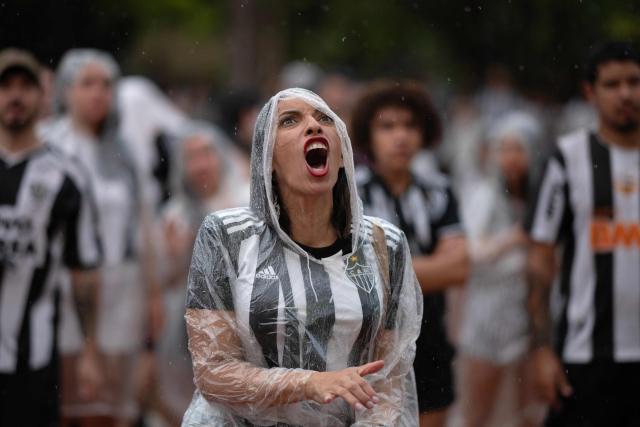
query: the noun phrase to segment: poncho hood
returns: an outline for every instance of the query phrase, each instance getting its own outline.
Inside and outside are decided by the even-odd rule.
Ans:
[[[275,230],[283,241],[300,252],[304,252],[279,225],[279,217],[275,204],[274,189],[272,185],[273,167],[273,152],[277,127],[277,108],[279,101],[289,98],[299,98],[333,119],[340,141],[344,172],[347,180],[339,180],[336,185],[344,187],[335,189],[333,193],[345,191],[348,195],[350,218],[346,218],[350,226],[352,237],[352,249],[358,248],[360,241],[360,225],[362,218],[362,208],[357,193],[354,170],[353,152],[345,123],[329,107],[318,95],[309,90],[298,88],[291,88],[277,93],[267,102],[258,115],[256,123],[252,145],[251,164],[251,185],[250,206],[254,213]]]

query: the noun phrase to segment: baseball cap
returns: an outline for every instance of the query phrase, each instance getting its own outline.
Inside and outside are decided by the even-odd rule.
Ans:
[[[27,51],[14,48],[8,48],[0,51],[0,81],[4,78],[7,72],[13,70],[19,70],[24,72],[30,76],[37,85],[40,85],[40,65],[33,55]]]

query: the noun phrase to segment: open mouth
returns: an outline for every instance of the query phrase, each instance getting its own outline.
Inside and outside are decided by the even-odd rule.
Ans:
[[[328,146],[328,141],[324,138],[319,137],[315,138],[312,138],[305,143],[305,159],[307,166],[307,168],[312,175],[318,177],[326,175],[328,171],[328,155],[329,151]]]

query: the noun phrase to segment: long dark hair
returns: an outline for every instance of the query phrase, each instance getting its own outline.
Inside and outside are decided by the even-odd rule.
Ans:
[[[351,222],[351,211],[350,196],[346,174],[344,168],[340,168],[338,174],[337,180],[332,191],[333,207],[331,217],[331,222],[341,240],[347,238],[350,232]],[[286,233],[290,235],[290,219],[285,207],[281,203],[279,217],[279,225]],[[277,201],[282,201],[275,173],[272,176],[272,187]]]

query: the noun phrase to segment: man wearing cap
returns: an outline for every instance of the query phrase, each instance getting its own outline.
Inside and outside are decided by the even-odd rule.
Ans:
[[[78,371],[84,394],[90,397],[100,381],[93,337],[96,276],[92,273],[100,260],[100,249],[96,231],[96,212],[84,173],[77,164],[40,140],[35,134],[35,124],[44,97],[39,78],[40,66],[32,55],[22,50],[7,49],[0,52],[0,426],[54,426],[59,425],[57,335],[62,285],[71,272],[76,309],[86,339]]]

